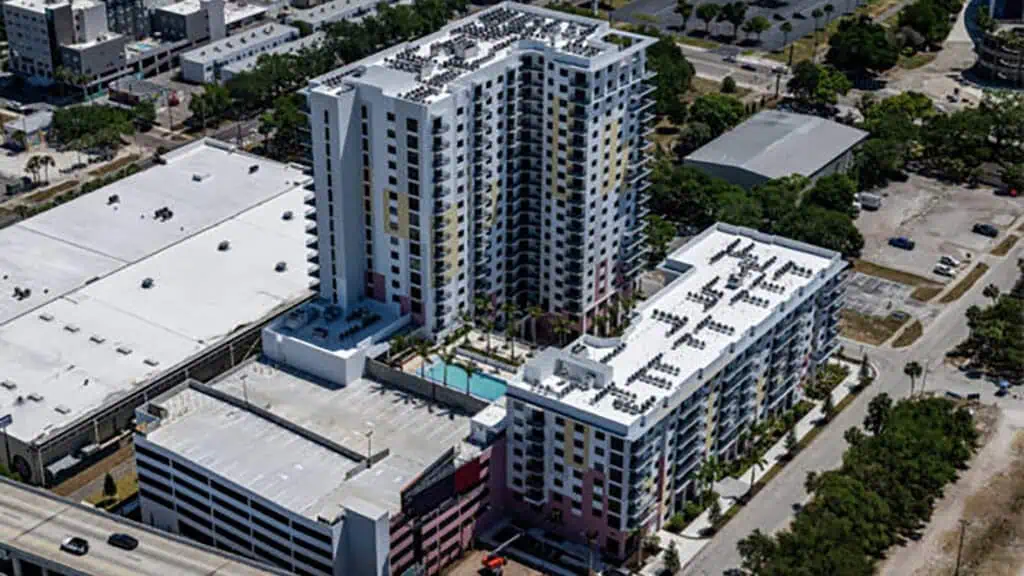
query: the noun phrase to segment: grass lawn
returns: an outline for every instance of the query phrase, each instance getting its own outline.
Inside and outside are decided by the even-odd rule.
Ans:
[[[923,327],[919,321],[916,320],[909,326],[894,340],[893,345],[894,348],[903,348],[912,345],[923,333]]]
[[[933,53],[918,52],[912,56],[900,56],[897,65],[901,68],[908,70],[919,68],[931,62],[936,58],[937,54]]]
[[[978,263],[965,277],[940,299],[940,303],[950,303],[955,301],[972,288],[975,283],[988,271],[988,265],[984,263]]]
[[[713,40],[680,34],[676,34],[675,37],[678,43],[690,46],[708,49],[714,49],[719,47],[723,44]]]
[[[1015,246],[1019,239],[1018,235],[1009,235],[999,244],[991,250],[991,254],[998,256],[1004,256]]]
[[[921,302],[928,302],[942,291],[943,287],[942,285],[930,285],[926,286],[919,286],[913,290],[910,297]]]
[[[891,315],[884,317],[865,315],[849,309],[844,309],[841,313],[840,327],[842,335],[855,340],[873,345],[879,345],[887,340],[901,327],[907,322],[909,318],[901,320]]]
[[[141,157],[137,154],[130,154],[126,156],[112,161],[103,166],[89,172],[90,175],[97,176],[102,176],[114,172],[123,167],[136,161]]]

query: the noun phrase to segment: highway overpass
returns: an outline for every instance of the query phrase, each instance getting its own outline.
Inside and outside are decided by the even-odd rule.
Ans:
[[[13,576],[40,576],[57,575],[80,576],[206,575],[211,576],[254,576],[287,574],[275,569],[171,535],[120,517],[111,515],[65,499],[39,489],[0,478],[0,572]],[[69,536],[79,536],[89,540],[90,550],[85,556],[74,556],[60,550],[60,541]],[[139,540],[139,547],[132,551],[126,551],[107,545],[107,538],[114,532],[128,533]]]

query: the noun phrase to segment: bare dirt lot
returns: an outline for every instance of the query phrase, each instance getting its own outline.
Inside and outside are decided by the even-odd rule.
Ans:
[[[996,196],[992,189],[981,187],[974,189],[944,183],[914,175],[906,182],[891,184],[881,192],[884,197],[882,209],[874,212],[862,212],[856,223],[866,242],[861,257],[868,261],[909,272],[944,283],[948,280],[934,274],[933,269],[941,255],[950,255],[962,260],[973,258],[992,249],[1006,234],[1008,226],[1024,211],[1024,200]],[[1000,229],[1000,236],[994,240],[971,232],[973,225],[979,222],[990,223]],[[905,236],[917,243],[913,251],[902,250],[887,245],[888,239],[894,236]],[[960,275],[967,268],[962,265]]]
[[[1004,409],[992,405],[979,407],[975,414],[982,430],[981,447],[967,470],[956,483],[948,488],[943,498],[937,504],[932,519],[920,540],[893,550],[891,555],[880,567],[878,574],[893,576],[945,576],[953,573],[958,546],[961,520],[967,521],[960,574],[964,576],[1021,576],[1024,572],[1024,409],[1003,402]]]
[[[482,559],[487,555],[486,551],[475,550],[470,552],[459,562],[448,569],[445,573],[451,576],[477,576],[482,565]],[[543,572],[537,571],[511,560],[505,565],[503,573],[508,576],[543,576]]]

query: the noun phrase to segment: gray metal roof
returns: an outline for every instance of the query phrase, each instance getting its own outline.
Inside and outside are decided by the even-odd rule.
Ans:
[[[794,174],[811,176],[868,136],[867,132],[816,116],[771,110],[761,112],[686,157],[686,162],[723,165],[739,168],[769,178],[785,177]]]
[[[5,130],[11,132],[20,130],[27,134],[32,134],[41,130],[47,130],[52,122],[53,113],[48,111],[39,111],[8,122],[4,126]]]

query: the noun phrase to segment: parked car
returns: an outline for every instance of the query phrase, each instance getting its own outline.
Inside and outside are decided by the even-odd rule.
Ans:
[[[723,60],[726,62],[731,63],[736,63],[738,58],[734,55],[726,55]]]
[[[990,224],[982,223],[976,223],[973,227],[973,232],[987,237],[994,238],[998,235],[999,231],[996,227]]]
[[[740,67],[745,70],[752,71],[756,72],[758,70],[757,67],[752,64],[748,63],[742,63]]]
[[[1019,196],[1019,192],[1016,188],[1012,188],[1007,186],[1003,186],[995,189],[995,194],[998,196],[1006,196],[1015,198]]]
[[[88,553],[89,549],[89,544],[87,540],[81,537],[73,536],[64,539],[60,546],[61,550],[70,554],[78,556],[82,556]]]
[[[957,268],[962,264],[959,260],[951,256],[947,255],[942,255],[939,260],[939,264],[947,266],[953,268]]]
[[[940,276],[950,277],[951,278],[955,276],[955,270],[949,266],[941,264],[937,264],[933,270],[934,273]]]
[[[138,547],[139,543],[138,540],[130,535],[122,533],[113,533],[108,539],[108,545],[130,551]]]
[[[864,209],[869,210],[877,210],[881,208],[882,204],[882,197],[877,194],[870,193],[864,192],[866,193],[860,193],[857,198]]]
[[[915,245],[914,241],[906,237],[893,237],[889,239],[888,244],[891,246],[909,251],[914,249]]]

